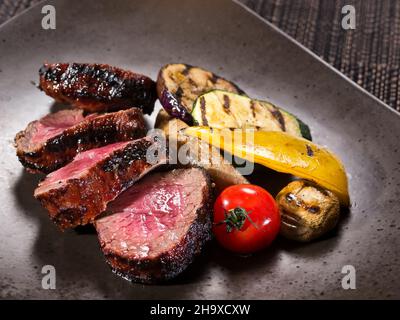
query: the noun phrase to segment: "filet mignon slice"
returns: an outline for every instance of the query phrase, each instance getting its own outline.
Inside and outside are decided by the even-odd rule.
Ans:
[[[66,102],[90,112],[111,111],[125,109],[129,106],[134,106],[142,109],[144,113],[149,114],[153,111],[155,101],[157,96],[155,82],[146,76],[103,64],[71,63],[60,63],[50,64],[46,63],[39,69],[40,81],[39,87],[48,95],[60,102]]]
[[[149,136],[137,140],[112,144],[99,148],[89,150],[78,154],[73,161],[60,169],[49,174],[39,185],[33,194],[49,212],[50,218],[62,229],[87,224],[106,209],[107,204],[149,171],[162,164],[166,163],[166,156],[160,151],[158,157],[150,160],[146,155],[147,150],[161,149],[160,142],[154,142]]]
[[[38,172],[49,173],[61,167],[71,161],[77,153],[106,145],[111,143],[136,139],[142,137],[146,134],[146,127],[141,109],[133,108],[127,110],[101,115],[92,114],[88,116],[84,117],[82,110],[63,110],[56,113],[47,115],[39,120],[29,123],[26,129],[18,133],[15,138],[15,143],[17,150],[17,155],[22,164],[31,172]]]
[[[209,176],[204,169],[196,168],[190,168],[150,174],[129,188],[108,206],[107,215],[96,220],[95,224],[101,247],[107,262],[116,273],[128,280],[144,283],[152,283],[170,279],[176,276],[188,267],[195,257],[201,250],[207,240],[211,239],[211,211],[212,193]]]

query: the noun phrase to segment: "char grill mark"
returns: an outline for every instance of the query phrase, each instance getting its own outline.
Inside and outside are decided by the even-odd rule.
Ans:
[[[185,65],[185,67],[182,71],[181,73],[183,74],[181,75],[188,76],[190,72],[190,70],[194,67],[190,65]]]
[[[120,141],[126,141],[139,138],[144,136],[146,132],[145,122],[142,113],[140,109],[132,108],[127,110],[96,116],[82,117],[82,110],[64,110],[47,116],[37,121],[30,123],[25,130],[17,134],[15,140],[17,151],[17,155],[21,163],[31,172],[38,172],[49,173],[60,168],[71,161],[77,153],[109,144]],[[71,114],[81,120],[77,123],[65,129],[59,129],[60,133],[45,140],[40,142],[34,142],[34,135],[45,129],[40,128],[42,122],[51,120],[55,129],[57,129],[57,125],[62,125],[66,117],[71,117]]]
[[[146,161],[146,155],[148,148],[152,145],[151,141],[147,140],[138,140],[137,143],[129,145],[125,148],[125,153],[123,157],[113,157],[104,162],[101,169],[105,172],[111,172],[125,168],[135,161]]]
[[[250,105],[250,110],[251,108],[253,118],[256,118],[255,105],[255,104],[254,100],[251,100]]]
[[[230,113],[230,99],[228,95],[224,95],[223,98],[224,99],[223,106],[226,113]]]
[[[280,126],[282,131],[286,131],[286,129],[285,120],[280,110],[275,106],[273,106],[274,110],[270,112],[275,118],[278,122]]]
[[[206,117],[206,110],[205,99],[202,95],[202,97],[200,97],[200,104],[202,116],[202,120],[204,125],[206,126],[208,125],[208,121]]]
[[[184,93],[182,88],[180,86],[175,93],[176,98],[179,102],[179,104],[181,100]]]
[[[311,157],[315,154],[314,153],[311,147],[307,144],[306,147],[307,151],[307,155]]]
[[[89,223],[106,209],[107,204],[144,175],[158,166],[166,163],[166,157],[160,156],[156,163],[149,163],[143,155],[149,147],[161,148],[161,144],[146,137],[135,141],[125,142],[120,142],[84,152],[77,155],[72,162],[47,176],[45,180],[41,182],[35,191],[34,195],[49,212],[50,218],[62,229],[73,227]]]
[[[288,193],[285,197],[285,198],[288,203],[293,202],[295,202],[295,205],[304,209],[313,214],[318,214],[321,210],[321,208],[317,205],[313,205],[309,206],[296,195],[292,193]],[[297,193],[301,192],[306,185],[304,185],[302,189],[300,189]]]
[[[125,109],[129,106],[134,106],[142,109],[144,113],[150,114],[153,110],[156,97],[156,87],[155,82],[145,76],[103,64],[57,63],[59,64],[45,64],[39,69],[40,81],[40,88],[50,96],[61,102],[70,103],[77,107],[90,112],[98,112],[103,111]]]

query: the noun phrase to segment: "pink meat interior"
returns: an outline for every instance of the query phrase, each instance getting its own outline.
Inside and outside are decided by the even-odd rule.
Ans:
[[[89,150],[78,154],[74,159],[74,160],[65,166],[49,174],[43,184],[49,186],[59,181],[76,178],[83,172],[93,166],[99,161],[118,149],[122,149],[132,141],[127,141],[125,142],[119,142],[112,144],[107,145],[102,147]]]
[[[94,114],[84,117],[81,110],[64,110],[56,113],[46,116],[39,120],[35,124],[35,132],[32,137],[31,142],[33,144],[37,144],[42,143],[60,134],[65,130],[83,121],[89,119],[94,118],[99,115]]]
[[[109,205],[108,210],[111,214],[97,221],[96,226],[100,239],[106,245],[105,250],[120,254],[121,252],[127,258],[153,258],[177,244],[184,236],[196,216],[196,208],[201,202],[202,197],[201,190],[205,183],[204,177],[199,170],[178,170],[166,173],[157,173],[146,177],[128,189]],[[189,172],[196,173],[190,176]]]

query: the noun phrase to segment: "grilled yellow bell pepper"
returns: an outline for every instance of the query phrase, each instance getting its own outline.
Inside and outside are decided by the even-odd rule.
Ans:
[[[323,187],[335,193],[338,197],[342,205],[349,205],[348,183],[344,167],[340,160],[330,151],[305,139],[293,136],[284,132],[270,131],[261,131],[214,129],[207,127],[189,127],[181,131],[186,135],[196,137],[241,158],[260,164],[277,171],[291,174],[298,177],[310,180]]]

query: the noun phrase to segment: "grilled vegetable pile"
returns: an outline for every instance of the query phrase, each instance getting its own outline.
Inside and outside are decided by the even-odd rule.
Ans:
[[[157,81],[158,96],[164,109],[159,113],[156,126],[165,130],[173,125],[181,147],[185,141],[189,150],[206,150],[205,145],[209,145],[215,158],[218,149],[251,162],[257,163],[276,171],[288,174],[301,179],[288,184],[276,197],[276,206],[280,214],[282,223],[274,221],[280,225],[280,234],[289,239],[304,242],[315,240],[333,229],[338,223],[340,216],[340,207],[347,207],[350,203],[347,178],[344,166],[338,157],[326,148],[311,142],[311,132],[309,126],[289,112],[269,102],[248,97],[237,85],[204,69],[183,64],[168,64],[161,69]],[[256,243],[250,239],[251,233],[245,231],[252,225],[251,215],[244,205],[228,209],[216,204],[215,215],[220,218],[225,217],[224,227],[214,228],[217,238],[225,248],[243,253],[250,242],[252,248],[261,248],[267,246],[276,235],[270,234],[268,244]],[[192,161],[197,165],[202,165],[214,174],[218,192],[223,196],[225,187],[235,184],[245,186],[240,178],[232,178],[224,181],[221,177],[241,176],[232,166],[224,162],[224,167]],[[254,207],[263,200],[256,197],[252,202]],[[246,190],[259,187],[248,184]]]

